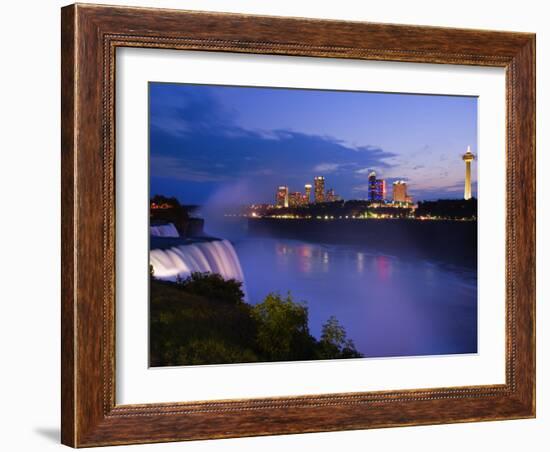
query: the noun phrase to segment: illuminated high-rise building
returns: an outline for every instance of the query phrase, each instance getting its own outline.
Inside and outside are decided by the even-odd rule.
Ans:
[[[406,203],[408,198],[407,191],[407,185],[404,181],[400,180],[399,181],[395,181],[393,184],[393,202],[398,203]]]
[[[277,191],[276,198],[276,206],[279,207],[288,207],[289,205],[288,186],[279,186]]]
[[[314,191],[315,201],[316,203],[320,203],[324,202],[324,194],[325,180],[323,176],[315,176],[314,179]]]
[[[386,181],[383,179],[377,179],[376,183],[377,191],[377,200],[382,201],[384,201],[386,197]]]
[[[312,184],[305,184],[305,195],[304,195],[306,202],[306,204],[309,204],[311,201]]]
[[[386,194],[386,187],[385,180],[376,178],[376,174],[373,170],[368,176],[368,201],[384,201]]]
[[[471,199],[472,196],[471,191],[471,163],[475,158],[474,154],[470,151],[470,146],[468,146],[466,153],[462,157],[466,165],[465,183],[464,190],[464,199],[467,200]]]
[[[336,199],[336,197],[334,189],[333,190],[332,188],[327,190],[325,200],[328,202],[334,202]]]
[[[303,196],[301,192],[293,192],[288,195],[288,201],[289,207],[298,207],[302,205],[303,203]]]
[[[376,173],[373,171],[369,173],[368,178],[368,200],[373,201],[376,195]]]

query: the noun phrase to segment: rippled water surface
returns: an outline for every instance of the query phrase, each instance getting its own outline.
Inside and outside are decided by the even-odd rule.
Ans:
[[[369,357],[469,353],[477,353],[477,278],[474,270],[425,260],[373,253],[361,246],[314,244],[295,240],[241,237],[233,242],[243,269],[250,304],[261,302],[268,292],[291,293],[296,301],[304,301],[308,304],[311,333],[318,338],[323,324],[330,315],[336,316],[360,352]]]

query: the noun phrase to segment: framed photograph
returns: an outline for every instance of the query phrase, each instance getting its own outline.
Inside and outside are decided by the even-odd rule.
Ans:
[[[62,443],[77,447],[524,418],[535,417],[535,38],[534,34],[117,7],[76,4],[62,8]]]

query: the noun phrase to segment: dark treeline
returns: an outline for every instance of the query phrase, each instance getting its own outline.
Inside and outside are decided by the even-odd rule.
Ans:
[[[233,280],[226,281],[218,274],[194,273],[188,278],[174,283],[156,280],[152,274],[150,292],[150,366],[168,366],[304,360],[355,358],[363,356],[356,350],[352,341],[347,338],[345,330],[334,317],[330,317],[323,327],[319,341],[310,334],[308,322],[308,310],[305,304],[294,302],[290,294],[284,296],[274,293],[267,295],[263,302],[254,306],[245,302],[240,282]]]
[[[425,201],[419,202],[415,214],[418,217],[428,216],[437,217],[443,217],[451,219],[477,218],[477,198],[473,198],[469,200],[459,199],[446,199],[434,201]]]
[[[468,200],[458,199],[444,199],[435,201],[422,201],[418,203],[418,208],[414,210],[412,205],[405,204],[398,206],[383,203],[364,200],[354,200],[317,203],[300,206],[283,208],[265,205],[255,209],[256,213],[266,217],[290,214],[306,217],[316,217],[333,216],[337,218],[342,217],[357,217],[372,214],[382,215],[386,214],[396,218],[424,217],[428,216],[447,219],[475,219],[477,215],[477,199]]]
[[[288,214],[306,217],[322,217],[326,216],[343,217],[361,216],[369,212],[384,213],[390,213],[395,216],[408,216],[412,211],[411,207],[389,207],[380,206],[380,203],[376,203],[376,207],[374,207],[372,202],[363,200],[350,200],[346,201],[338,201],[317,203],[294,207],[286,207],[262,206],[255,211],[262,216],[278,216]]]
[[[183,205],[174,197],[166,197],[162,195],[155,195],[150,201],[150,221],[151,225],[156,225],[160,224],[173,223],[181,237],[201,237],[204,233],[204,219],[192,217],[197,206],[193,205]]]

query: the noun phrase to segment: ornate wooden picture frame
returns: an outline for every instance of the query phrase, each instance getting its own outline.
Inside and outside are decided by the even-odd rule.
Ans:
[[[530,418],[535,416],[535,38],[534,34],[287,18],[86,5],[75,4],[62,9],[62,393],[62,443],[76,447],[187,440],[477,421]],[[115,112],[115,50],[121,47],[133,47],[374,60],[501,67],[506,69],[506,383],[499,385],[332,394],[200,402],[180,402],[140,405],[117,405],[115,401]]]

